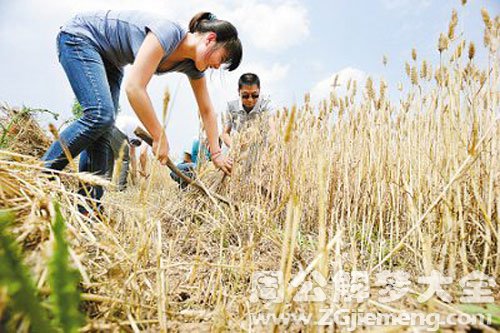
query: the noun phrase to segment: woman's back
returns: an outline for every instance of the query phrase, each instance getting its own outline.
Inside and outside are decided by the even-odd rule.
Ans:
[[[63,31],[74,35],[86,37],[91,40],[104,58],[119,68],[129,64],[133,63],[147,33],[150,31],[157,37],[165,52],[162,62],[175,50],[187,32],[176,23],[169,20],[161,16],[141,11],[118,11],[108,10],[83,13],[75,16],[60,29]],[[183,66],[182,71],[190,76],[195,78],[199,77],[201,73],[193,66]]]

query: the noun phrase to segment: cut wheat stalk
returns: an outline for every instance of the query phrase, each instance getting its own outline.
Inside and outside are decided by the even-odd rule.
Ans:
[[[207,187],[197,179],[192,179],[188,177],[178,169],[176,165],[172,162],[170,158],[167,158],[167,165],[169,169],[170,169],[185,182],[197,188],[207,195],[212,200],[214,198],[230,206],[237,207],[237,206],[233,204],[230,200],[216,193],[211,192]],[[135,136],[136,135],[149,145],[152,147],[153,140],[149,134],[141,128],[139,126],[134,132]]]

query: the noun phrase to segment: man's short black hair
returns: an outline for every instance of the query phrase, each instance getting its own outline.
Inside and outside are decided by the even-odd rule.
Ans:
[[[258,76],[256,74],[252,73],[246,73],[242,75],[241,75],[239,79],[238,86],[239,91],[244,85],[250,86],[253,85],[257,85],[257,86],[260,90],[260,80]]]

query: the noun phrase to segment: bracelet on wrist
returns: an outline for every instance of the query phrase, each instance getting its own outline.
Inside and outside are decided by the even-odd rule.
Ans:
[[[220,153],[217,154],[211,156],[212,161],[213,160],[217,159],[223,155]]]

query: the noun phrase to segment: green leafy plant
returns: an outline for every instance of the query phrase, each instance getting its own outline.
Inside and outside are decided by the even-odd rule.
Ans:
[[[47,312],[42,306],[35,287],[26,267],[22,263],[20,250],[14,239],[8,232],[8,227],[14,220],[14,215],[4,211],[0,211],[0,285],[5,286],[10,300],[9,305],[14,312],[19,312],[25,314],[30,320],[32,327],[36,327],[37,331],[44,332],[56,332],[55,328],[49,321]]]
[[[78,119],[82,117],[83,115],[83,108],[80,104],[77,99],[75,99],[73,104],[72,109],[71,111],[75,118],[76,119]]]
[[[62,332],[67,333],[78,332],[79,327],[84,323],[84,317],[79,310],[80,294],[78,287],[80,277],[77,271],[69,266],[69,247],[65,237],[65,220],[61,212],[59,203],[54,201],[54,215],[51,227],[54,235],[53,254],[49,261],[49,280],[51,289],[50,302],[50,313],[46,310],[28,270],[22,262],[22,257],[20,249],[8,229],[15,219],[14,215],[5,211],[0,211],[0,286],[6,287],[7,294],[10,299],[9,306],[11,312],[24,314],[30,321],[32,330],[38,332]]]
[[[54,236],[54,240],[53,254],[49,263],[50,281],[52,292],[51,297],[57,326],[61,328],[64,332],[77,332],[83,321],[83,315],[79,312],[80,294],[78,288],[80,277],[78,271],[69,266],[69,251],[67,242],[65,238],[65,221],[60,209],[59,202],[53,202],[55,213],[52,224],[52,228]]]

